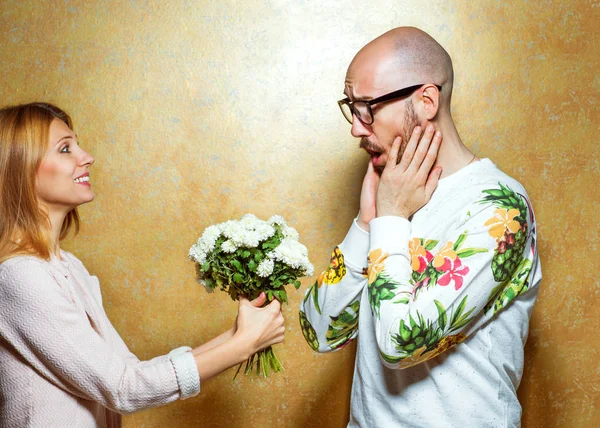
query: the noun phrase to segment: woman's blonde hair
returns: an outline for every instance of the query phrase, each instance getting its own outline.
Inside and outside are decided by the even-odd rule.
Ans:
[[[41,162],[48,150],[50,126],[54,119],[62,120],[69,128],[73,129],[71,118],[62,109],[47,103],[32,103],[0,108],[0,263],[16,255],[33,255],[47,260],[51,258],[52,250],[50,240],[50,220],[40,205],[36,192],[36,178]],[[65,238],[73,227],[78,233],[80,220],[76,208],[67,214],[61,229],[60,239]]]

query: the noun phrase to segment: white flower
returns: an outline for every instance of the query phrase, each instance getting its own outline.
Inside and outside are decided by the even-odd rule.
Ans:
[[[221,233],[221,229],[220,225],[212,225],[205,229],[201,238],[200,239],[204,244],[204,248],[206,248],[207,252],[212,251],[218,238],[219,238]]]
[[[232,253],[236,251],[237,249],[236,245],[231,241],[233,240],[226,240],[228,241],[224,241],[221,245],[221,249],[226,253]]]
[[[190,249],[188,253],[188,257],[192,260],[200,264],[204,263],[206,259],[206,253],[203,251],[201,249],[198,245],[193,245]]]
[[[308,260],[308,251],[305,246],[293,239],[289,238],[284,238],[281,242],[279,246],[274,249],[270,254],[271,257],[286,264],[295,269],[301,269],[307,272],[312,271],[313,267]]]
[[[267,257],[258,265],[257,270],[257,274],[261,277],[267,277],[272,274],[274,266],[274,262],[271,258]]]
[[[297,241],[299,240],[299,235],[296,229],[292,227],[285,225],[284,225],[281,230],[284,237],[285,238],[289,238],[293,239]]]
[[[278,215],[272,215],[267,222],[272,225],[274,224],[281,225],[286,225],[284,218]]]

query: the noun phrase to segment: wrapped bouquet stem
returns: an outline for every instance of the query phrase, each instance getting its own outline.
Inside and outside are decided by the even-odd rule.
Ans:
[[[265,292],[268,303],[274,299],[287,303],[287,295],[285,286],[293,284],[297,290],[300,285],[298,278],[313,275],[313,267],[308,258],[308,249],[298,241],[299,236],[296,230],[288,225],[281,216],[274,216],[265,222],[248,213],[240,219],[209,226],[198,240],[190,249],[189,258],[195,262],[197,278],[209,293],[217,289],[226,291],[235,302],[241,297],[252,300],[259,296],[261,292]],[[251,356],[246,362],[244,374],[257,373],[267,377],[270,371],[277,373],[283,369],[272,348],[268,347]],[[236,373],[236,377],[241,369],[243,362]]]

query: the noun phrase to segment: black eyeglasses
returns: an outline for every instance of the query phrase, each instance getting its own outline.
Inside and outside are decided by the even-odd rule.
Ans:
[[[369,101],[351,101],[348,97],[337,102],[346,120],[351,124],[353,123],[353,117],[356,116],[364,125],[371,125],[374,120],[373,113],[371,107],[373,105],[379,103],[395,100],[409,96],[418,89],[426,84],[420,84],[404,88],[387,94]],[[443,88],[439,85],[434,85],[440,90]]]

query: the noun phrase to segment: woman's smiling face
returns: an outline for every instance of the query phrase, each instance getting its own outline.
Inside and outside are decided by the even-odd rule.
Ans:
[[[39,201],[51,211],[57,211],[68,212],[80,205],[92,201],[94,196],[89,177],[88,169],[94,163],[94,158],[88,153],[79,147],[75,133],[62,121],[58,119],[54,119],[50,126],[49,147],[47,152],[43,159],[37,172],[36,183],[36,191]]]

